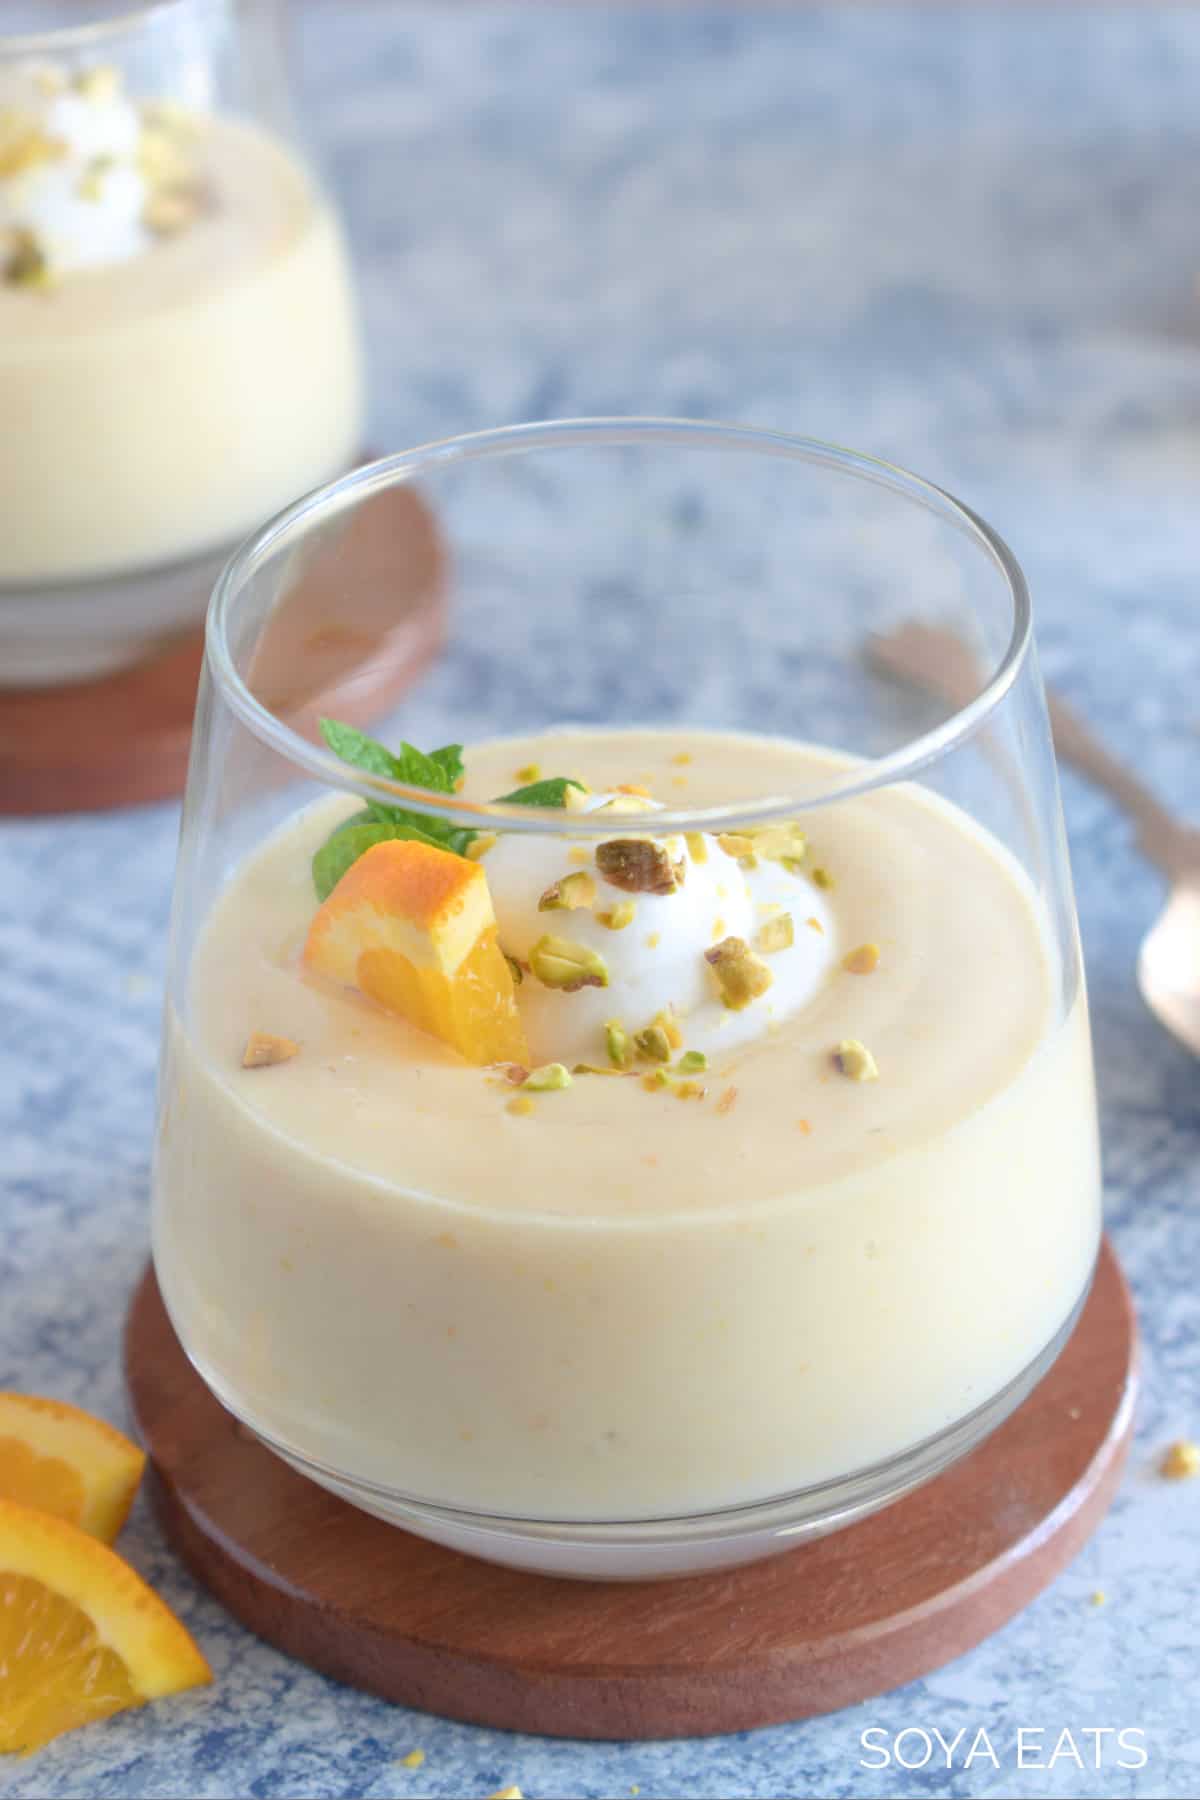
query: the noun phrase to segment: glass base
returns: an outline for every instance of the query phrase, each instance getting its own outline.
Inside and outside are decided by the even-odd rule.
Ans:
[[[494,1563],[552,1577],[620,1581],[657,1580],[729,1568],[772,1556],[857,1522],[931,1480],[976,1448],[1019,1407],[1052,1367],[1072,1335],[1090,1293],[1090,1281],[1070,1315],[1041,1353],[998,1394],[950,1427],[897,1456],[842,1477],[769,1500],[695,1516],[593,1523],[505,1518],[434,1505],[333,1471],[274,1440],[234,1405],[198,1364],[194,1366],[223,1405],[269,1449],[301,1474],[365,1512],[450,1549]]]

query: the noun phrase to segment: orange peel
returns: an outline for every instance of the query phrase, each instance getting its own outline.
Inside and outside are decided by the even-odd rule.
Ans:
[[[0,1752],[30,1752],[63,1732],[163,1696],[212,1681],[211,1669],[186,1628],[126,1563],[98,1539],[62,1519],[7,1500],[0,1500]]]
[[[302,955],[307,968],[359,991],[423,1031],[439,1037],[471,1063],[527,1062],[528,1052],[511,970],[499,945],[495,917],[483,865],[417,841],[391,839],[374,846],[354,862],[315,914]]]

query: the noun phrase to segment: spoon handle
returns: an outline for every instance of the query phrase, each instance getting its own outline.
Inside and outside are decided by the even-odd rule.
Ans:
[[[1177,876],[1200,865],[1200,836],[1166,810],[1143,781],[1113,755],[1061,695],[1047,689],[1047,702],[1056,754],[1109,793],[1122,806],[1137,827],[1139,847],[1148,858],[1171,876]]]
[[[1139,846],[1145,855],[1173,879],[1200,870],[1200,832],[1183,824],[1164,808],[1141,779],[1115,757],[1060,695],[1047,691],[1047,701],[1056,754],[1107,791],[1122,806],[1137,826]],[[870,661],[890,673],[947,699],[954,706],[965,704],[980,687],[980,672],[973,654],[965,642],[953,631],[914,620],[870,639],[866,650]]]

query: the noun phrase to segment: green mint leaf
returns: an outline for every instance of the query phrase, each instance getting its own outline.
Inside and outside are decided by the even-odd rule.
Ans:
[[[517,804],[540,807],[564,807],[566,803],[566,791],[569,787],[585,791],[581,783],[570,778],[547,778],[520,788],[498,798],[496,803]]]
[[[455,791],[457,785],[463,778],[465,771],[461,744],[451,744],[432,752],[429,759],[438,765],[445,777],[447,791]]]
[[[455,826],[439,818],[399,812],[395,814],[397,836],[412,837],[426,841],[460,856],[465,856],[467,850],[478,834],[474,829]]]
[[[442,753],[438,751],[428,755],[403,742],[394,760],[401,772],[396,778],[407,785],[424,787],[437,792],[453,792],[453,781],[448,778],[446,770],[439,758]]]
[[[417,786],[443,793],[452,793],[463,772],[462,745],[448,745],[427,755],[408,743],[402,743],[397,753],[390,752],[385,746],[349,725],[322,717],[318,725],[325,743],[341,760],[368,773],[382,776],[409,786]]]
[[[409,840],[423,842],[435,848],[463,856],[476,833],[468,829],[453,827],[436,818],[426,818],[396,809],[371,807],[347,820],[334,831],[313,857],[312,870],[314,884],[319,900],[324,901],[352,865],[365,853],[379,843],[394,840]]]
[[[325,900],[355,861],[371,848],[395,835],[389,825],[380,821],[350,823],[336,830],[312,857],[312,872],[314,884],[319,901]]]
[[[354,862],[377,843],[398,839],[414,840],[463,856],[477,833],[433,816],[427,817],[374,800],[339,826],[313,857],[313,879],[319,898],[323,901]],[[352,726],[323,717],[318,723],[325,743],[343,762],[364,772],[440,794],[453,793],[463,773],[462,745],[447,745],[427,755],[405,742],[396,754]]]
[[[463,857],[478,833],[435,816],[426,816],[373,800],[338,826],[313,857],[312,874],[319,900],[324,901],[351,866],[374,845],[391,840],[413,840]],[[461,745],[450,744],[427,754],[404,742],[395,753],[350,725],[322,717],[318,726],[329,749],[347,764],[370,774],[444,795],[454,793],[465,772]],[[567,787],[582,788],[582,784],[566,777],[541,780],[501,797],[504,802],[540,807],[564,807]]]
[[[322,737],[333,753],[348,764],[369,773],[395,780],[405,779],[397,759],[386,747],[350,726],[327,718],[320,718],[319,725]]]

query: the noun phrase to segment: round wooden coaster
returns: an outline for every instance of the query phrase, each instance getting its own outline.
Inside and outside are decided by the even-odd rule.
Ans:
[[[243,1623],[273,1644],[328,1674],[403,1704],[469,1722],[555,1736],[636,1739],[716,1734],[823,1713],[871,1697],[938,1667],[995,1631],[1051,1581],[1095,1530],[1115,1491],[1129,1440],[1136,1380],[1136,1331],[1130,1296],[1112,1250],[1106,1243],[1089,1300],[1065,1352],[1024,1405],[976,1452],[932,1483],[857,1525],[759,1564],[662,1584],[602,1584],[550,1579],[492,1566],[432,1545],[356,1510],[297,1474],[259,1444],[212,1397],[181,1351],[149,1269],[133,1299],[126,1330],[126,1374],[136,1422],[151,1457],[151,1492],[165,1532],[194,1572]]]
[[[434,654],[441,640],[444,593],[444,553],[434,517],[418,495],[403,487],[379,495],[353,512],[344,530],[328,537],[275,612],[258,647],[249,680],[258,697],[303,730],[321,710],[360,724],[400,695]],[[199,627],[173,640],[151,659],[99,679],[50,688],[0,690],[0,814],[26,814],[89,811],[159,800],[181,792],[186,775],[204,635]],[[196,597],[198,613],[207,602],[207,592]]]

